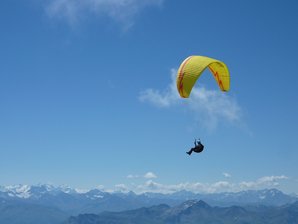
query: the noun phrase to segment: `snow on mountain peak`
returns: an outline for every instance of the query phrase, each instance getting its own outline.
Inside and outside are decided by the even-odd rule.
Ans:
[[[189,200],[183,203],[182,204],[183,209],[186,209],[193,206],[194,205],[199,201],[196,200]]]
[[[71,188],[66,186],[62,186],[56,187],[52,185],[48,184],[44,184],[32,185],[33,186],[28,185],[24,185],[18,184],[20,185],[14,185],[2,187],[0,187],[0,192],[6,192],[8,196],[13,197],[22,198],[26,199],[32,197],[38,198],[45,194],[55,194],[60,192],[69,193],[67,194],[74,193],[78,193],[73,189]]]
[[[7,192],[9,196],[13,197],[24,198],[29,198],[31,196],[30,191],[31,187],[28,185],[22,185],[18,184],[20,185],[16,185],[4,187],[4,192]]]

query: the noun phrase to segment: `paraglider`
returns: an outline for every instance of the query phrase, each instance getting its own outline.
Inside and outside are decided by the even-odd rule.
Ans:
[[[176,83],[178,92],[182,98],[188,98],[194,85],[199,77],[207,67],[209,68],[219,86],[220,90],[225,92],[229,90],[230,86],[230,77],[228,69],[225,63],[215,59],[203,56],[190,56],[183,61],[178,70],[177,75]]]
[[[201,142],[199,138],[199,141],[198,141],[195,139],[194,145],[196,146],[192,148],[187,152],[185,152],[189,155],[191,155],[192,152],[200,153],[201,152],[204,150],[204,146]]]
[[[221,61],[211,58],[203,56],[189,56],[182,62],[178,70],[177,74],[176,83],[179,94],[182,98],[187,98],[189,97],[194,86],[198,79],[206,68],[208,67],[215,79],[221,91],[225,92],[230,89],[230,76],[229,71],[225,63]],[[190,155],[194,152],[199,153],[204,150],[204,146],[199,139],[199,141],[195,140],[195,147],[192,148],[186,153]]]

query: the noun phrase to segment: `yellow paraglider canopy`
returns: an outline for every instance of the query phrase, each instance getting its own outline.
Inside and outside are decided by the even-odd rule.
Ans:
[[[193,87],[196,81],[200,76],[203,71],[208,67],[217,82],[219,86],[222,91],[228,91],[230,87],[230,77],[228,69],[226,65],[222,62],[218,60],[203,56],[190,56],[183,61],[179,68],[177,74],[177,78],[176,82],[178,91],[181,97],[188,98]]]

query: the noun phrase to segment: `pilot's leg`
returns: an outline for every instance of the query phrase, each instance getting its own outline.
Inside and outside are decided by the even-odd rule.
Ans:
[[[191,155],[192,151],[193,153],[193,148],[191,148],[191,150],[187,152],[186,153],[190,155]]]

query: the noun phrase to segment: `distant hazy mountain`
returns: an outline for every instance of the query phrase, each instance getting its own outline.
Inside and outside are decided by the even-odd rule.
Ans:
[[[110,193],[95,189],[83,193],[68,187],[56,187],[49,185],[38,185],[34,186],[24,185],[19,185],[15,186],[0,186],[0,224],[18,224],[22,223],[39,224],[46,224],[48,223],[55,224],[65,220],[68,216],[89,213],[98,214],[104,211],[120,211],[129,210],[161,204],[166,204],[170,206],[177,206],[185,201],[194,200],[203,200],[212,206],[229,206],[234,205],[243,206],[254,205],[279,206],[292,203],[297,200],[297,196],[293,195],[287,195],[275,189],[269,189],[258,191],[246,191],[234,193],[202,194],[197,194],[186,191],[181,191],[170,194],[151,193],[137,194],[133,192],[123,193],[120,192]],[[39,218],[38,221],[34,222],[34,217],[44,217],[44,219]]]
[[[235,205],[260,204],[265,205],[280,206],[286,204],[295,202],[297,199],[297,197],[292,196],[284,194],[284,193],[276,189],[266,189],[264,190],[251,190],[233,193],[220,193],[214,194],[202,195],[200,199],[204,200],[213,205],[220,205],[222,206]]]
[[[0,223],[3,224],[58,224],[67,219],[70,215],[56,208],[32,204],[24,203],[23,202],[15,203],[0,201]]]
[[[250,223],[257,224],[298,224],[298,202],[293,204],[280,207],[263,207],[260,209],[257,207],[246,208],[237,206],[225,207],[212,207],[203,201],[188,201],[178,206],[170,207],[167,205],[162,205],[121,212],[104,212],[98,215],[90,214],[81,215],[69,218],[67,224],[140,224],[138,223],[147,224],[208,224],[212,223],[217,224],[246,224]]]

